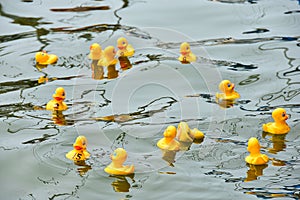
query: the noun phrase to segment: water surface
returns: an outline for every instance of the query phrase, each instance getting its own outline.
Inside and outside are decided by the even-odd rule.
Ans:
[[[23,0],[15,1],[3,0],[0,5],[0,67],[0,98],[1,126],[0,156],[2,169],[0,173],[3,199],[217,199],[257,199],[262,198],[299,199],[300,152],[299,123],[299,62],[299,2],[294,0],[260,1],[176,1],[157,0],[149,1],[65,1]],[[104,47],[116,44],[117,37],[125,36],[136,49],[135,55],[129,59],[132,65],[131,69],[124,71],[117,64],[118,77],[113,79],[104,78],[99,80],[92,77],[91,62],[87,57],[90,45],[96,41]],[[205,140],[199,144],[193,143],[187,151],[178,152],[172,164],[162,159],[162,152],[155,146],[168,124],[177,126],[180,121],[186,121],[192,127],[196,127],[205,133]],[[108,176],[103,170],[110,161],[109,156],[116,147],[123,147],[129,152],[127,163],[134,163],[136,170],[135,176],[121,177]],[[291,130],[287,135],[279,137],[263,134],[261,128],[262,124],[271,121],[271,111],[277,107],[284,107],[290,116],[288,120]],[[252,168],[245,164],[244,159],[247,154],[246,145],[248,139],[253,136],[258,138],[262,146],[262,151],[272,159],[267,166]],[[223,79],[229,79],[236,84],[236,88],[242,98],[228,108],[217,105],[213,96],[218,90],[217,84]],[[85,135],[88,139],[88,149],[92,156],[84,166],[78,166],[65,158],[65,154],[72,149],[72,145],[78,135]],[[54,116],[44,109],[56,88],[63,86],[67,95],[66,99],[69,109],[61,114]],[[196,63],[184,65],[177,61],[180,43],[188,40],[193,51],[199,58]],[[35,65],[34,55],[39,49],[58,55],[60,60],[54,65],[40,67]]]

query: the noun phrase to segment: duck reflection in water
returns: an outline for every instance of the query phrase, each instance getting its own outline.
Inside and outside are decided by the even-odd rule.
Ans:
[[[120,65],[121,69],[123,70],[127,70],[133,67],[132,66],[132,65],[129,60],[128,57],[124,56],[122,56],[118,57],[118,58]]]
[[[91,64],[92,74],[92,78],[96,80],[100,80],[104,78],[104,71],[103,66],[101,66],[97,65],[98,61],[99,60],[93,60]]]
[[[67,122],[63,113],[64,112],[59,110],[56,110],[52,111],[52,119],[54,123],[54,124],[61,125],[66,125],[67,123]]]
[[[107,66],[107,78],[109,79],[113,79],[118,77],[118,71],[116,69],[116,65],[114,64],[112,65]]]
[[[277,152],[284,151],[286,147],[285,140],[285,138],[287,134],[270,134],[272,133],[263,132],[262,135],[263,138],[271,137],[270,140],[271,141],[272,141],[273,145],[270,149],[269,147],[268,150],[270,153],[276,154]]]
[[[111,184],[115,192],[129,192],[129,190],[131,186],[127,179],[128,178],[130,178],[134,183],[134,174],[129,174],[131,175],[111,175],[108,177],[112,177],[116,179],[111,183]]]
[[[257,180],[258,177],[263,175],[263,170],[269,166],[267,164],[261,165],[255,165],[246,163],[249,168],[247,172],[247,176],[245,180],[243,181],[247,182],[255,180]]]
[[[234,100],[221,100],[217,99],[216,101],[218,105],[222,108],[228,109],[226,108],[232,108],[234,106],[235,102]]]
[[[91,169],[93,168],[89,165],[85,163],[87,162],[85,160],[81,160],[79,161],[74,161],[74,164],[78,166],[81,166],[77,168],[77,171],[80,176],[83,176]]]
[[[174,167],[175,160],[176,154],[178,151],[170,150],[165,150],[161,149],[162,153],[162,159],[166,161],[170,166]]]

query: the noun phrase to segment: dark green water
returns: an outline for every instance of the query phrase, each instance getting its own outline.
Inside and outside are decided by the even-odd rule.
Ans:
[[[84,1],[2,0],[0,10],[0,108],[1,116],[0,127],[1,199],[175,199],[255,199],[259,198],[300,199],[300,163],[299,159],[300,145],[300,118],[299,27],[300,23],[299,2],[294,0],[220,1],[168,1],[164,0],[140,1]],[[131,69],[123,71],[117,66],[119,73],[117,78],[97,80],[92,78],[91,62],[87,57],[90,45],[96,41],[103,47],[116,44],[117,37],[125,36],[135,48],[135,55],[129,59],[132,65]],[[172,165],[162,159],[162,152],[155,146],[168,124],[177,126],[180,121],[186,121],[192,127],[196,127],[205,133],[205,140],[200,144],[193,143],[188,151],[178,152]],[[116,147],[124,147],[129,154],[126,163],[135,165],[136,173],[130,177],[111,177],[102,170],[110,163],[110,155]],[[287,122],[292,130],[285,136],[278,137],[262,134],[262,124],[271,121],[271,111],[279,106],[285,108],[290,117]],[[252,169],[247,166],[243,159],[248,155],[246,142],[251,137],[257,137],[263,147],[261,151],[272,159],[265,168]],[[212,97],[218,90],[218,84],[223,79],[230,79],[241,96],[238,102],[230,108],[221,108]],[[88,149],[91,155],[85,166],[78,166],[65,158],[65,154],[72,149],[72,145],[78,135],[85,135],[88,140]],[[56,88],[62,86],[66,91],[66,99],[69,109],[56,119],[49,111],[42,109],[51,98]],[[199,60],[195,63],[183,65],[176,60],[179,55],[179,45],[187,40]],[[40,49],[59,56],[58,62],[45,68],[36,68],[34,56]],[[115,116],[113,121],[100,120],[106,116]],[[49,78],[47,82],[37,83],[41,76]],[[98,7],[92,11],[86,7]]]

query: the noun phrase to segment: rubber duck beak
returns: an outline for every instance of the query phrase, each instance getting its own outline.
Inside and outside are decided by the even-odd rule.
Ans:
[[[61,97],[55,97],[54,99],[58,101],[63,101],[65,99]]]
[[[186,55],[189,53],[185,51],[181,51],[180,53],[185,56]]]
[[[78,150],[82,150],[83,148],[83,147],[76,145],[75,144],[74,149]]]
[[[123,50],[125,47],[121,45],[118,45],[118,48],[121,50]]]

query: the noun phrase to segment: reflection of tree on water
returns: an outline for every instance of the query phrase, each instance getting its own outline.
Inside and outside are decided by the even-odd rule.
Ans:
[[[30,37],[37,36],[37,40],[44,44],[44,48],[46,46],[48,45],[48,41],[46,39],[42,39],[41,37],[48,34],[50,31],[47,30],[43,28],[36,28],[40,25],[45,24],[53,24],[50,22],[42,22],[40,21],[44,18],[38,17],[40,18],[27,17],[23,17],[11,14],[6,13],[3,11],[2,4],[0,4],[0,15],[11,19],[13,20],[13,23],[18,24],[24,26],[30,26],[37,30],[36,31],[36,32],[31,31],[33,32],[20,33],[7,36],[2,36],[1,35],[0,40],[9,41],[25,38]],[[41,48],[42,50],[43,48],[43,47]]]
[[[288,56],[288,53],[289,49],[285,47],[281,47],[267,48],[263,46],[265,45],[261,45],[259,48],[260,50],[265,51],[278,50],[282,50],[283,54],[283,56],[287,59],[289,67],[280,71],[276,72],[276,76],[277,78],[282,80],[286,80],[286,84],[282,84],[284,87],[279,90],[280,91],[270,93],[265,95],[261,97],[259,104],[264,103],[268,105],[269,105],[273,102],[274,103],[279,100],[290,101],[293,99],[295,100],[295,103],[298,103],[296,99],[296,98],[300,93],[299,86],[299,66],[295,63],[294,65],[293,62],[297,59]],[[292,106],[296,106],[299,106],[299,104],[294,104]]]
[[[98,121],[107,121],[118,122],[120,123],[138,119],[142,119],[150,117],[157,113],[163,112],[165,110],[170,107],[175,103],[178,101],[172,97],[162,97],[157,99],[156,99],[147,104],[147,105],[139,107],[139,109],[138,111],[126,114],[113,115],[101,117],[91,118]],[[163,101],[159,104],[161,104],[161,107],[157,109],[149,110],[147,109],[151,108],[152,105],[156,106],[160,101]],[[166,101],[164,103],[164,100],[168,100]]]

